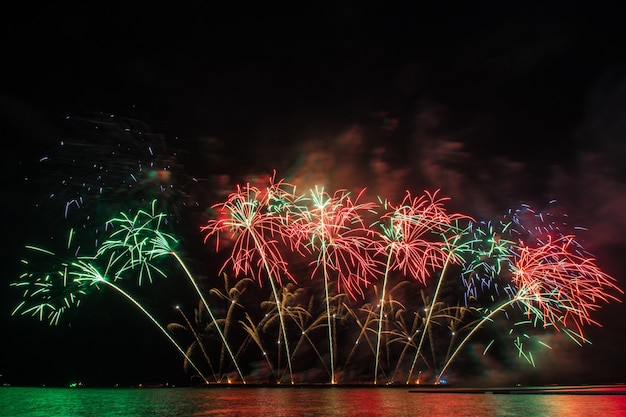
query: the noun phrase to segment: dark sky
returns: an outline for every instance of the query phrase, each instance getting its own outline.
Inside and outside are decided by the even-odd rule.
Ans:
[[[0,359],[0,380],[16,383],[62,383],[67,378],[95,378],[93,374],[114,378],[111,363],[123,364],[129,381],[181,379],[180,358],[160,341],[160,336],[137,330],[148,326],[124,307],[104,308],[111,301],[104,296],[75,328],[51,328],[23,318],[8,318],[16,300],[7,285],[15,278],[22,246],[50,219],[29,216],[33,198],[21,185],[39,157],[59,141],[65,116],[87,116],[101,112],[141,120],[169,137],[178,137],[191,151],[187,168],[195,177],[229,175],[231,179],[278,170],[278,174],[307,186],[320,179],[335,187],[365,187],[393,198],[407,189],[442,189],[460,209],[484,219],[521,202],[540,205],[556,198],[575,222],[588,228],[585,245],[608,271],[623,282],[626,221],[626,172],[623,168],[626,100],[626,32],[618,9],[605,3],[560,6],[531,3],[474,2],[470,4],[402,6],[339,1],[323,5],[273,7],[263,3],[255,10],[200,1],[111,3],[85,5],[66,2],[41,5],[22,4],[2,16],[2,85],[0,89],[0,125],[5,147],[3,155],[7,181],[2,204],[6,227],[5,274],[2,279],[2,347]],[[622,353],[624,305],[611,306],[602,313],[604,329],[593,329],[593,347],[585,347],[574,371],[556,365],[555,382],[578,380],[597,383],[623,381]],[[206,148],[219,142],[222,160],[206,162]]]

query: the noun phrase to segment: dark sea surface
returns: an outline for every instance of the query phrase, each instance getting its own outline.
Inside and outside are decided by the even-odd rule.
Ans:
[[[297,416],[452,416],[456,417],[473,416],[626,416],[626,394],[613,392],[583,394],[579,393],[565,393],[554,395],[544,393],[466,392],[412,392],[403,388],[242,388],[238,387],[205,389],[201,388],[45,388],[1,387],[0,392],[0,416],[14,417],[125,416]]]

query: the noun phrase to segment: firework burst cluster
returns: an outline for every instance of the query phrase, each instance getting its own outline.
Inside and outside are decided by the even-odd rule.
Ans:
[[[205,238],[207,263],[222,259],[216,267],[218,285],[202,285],[186,264],[173,219],[171,189],[164,189],[147,204],[140,208],[137,200],[106,220],[92,254],[77,248],[75,227],[69,229],[67,244],[60,250],[28,245],[23,263],[25,272],[12,283],[21,297],[12,314],[31,315],[57,326],[66,312],[80,307],[91,294],[107,287],[114,290],[146,316],[183,356],[185,369],[206,383],[362,383],[383,384],[441,382],[451,377],[462,378],[453,365],[461,361],[466,368],[472,359],[462,354],[468,346],[482,346],[483,355],[490,355],[497,345],[507,345],[534,366],[537,347],[546,347],[545,334],[565,335],[579,346],[589,342],[584,333],[588,325],[599,325],[593,313],[606,303],[619,302],[623,291],[554,215],[525,206],[510,210],[500,218],[484,221],[447,210],[448,199],[436,191],[415,195],[407,191],[402,201],[394,202],[382,198],[368,199],[365,189],[355,193],[344,190],[329,191],[320,186],[299,193],[295,185],[271,176],[265,185],[240,184],[222,201],[210,207],[210,218],[196,227]],[[175,268],[183,271],[199,302],[192,315],[177,306],[178,319],[164,326],[132,295],[144,286],[175,275]],[[72,198],[67,205],[77,204],[85,199]],[[125,202],[112,199],[111,206],[117,207]]]

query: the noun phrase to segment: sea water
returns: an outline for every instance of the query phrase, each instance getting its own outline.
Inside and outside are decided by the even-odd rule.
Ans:
[[[381,416],[452,416],[456,417],[483,416],[519,416],[523,417],[568,416],[601,416],[606,417],[626,415],[626,395],[568,395],[468,393],[417,393],[401,388],[244,388],[238,387],[222,388],[45,388],[1,387],[0,392],[0,417],[65,417],[84,416],[103,417],[116,416],[125,417],[166,416],[170,417],[209,416]]]

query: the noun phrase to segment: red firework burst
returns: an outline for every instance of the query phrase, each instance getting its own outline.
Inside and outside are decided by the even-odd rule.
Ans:
[[[549,238],[545,244],[535,248],[524,246],[519,247],[513,270],[513,281],[519,292],[515,297],[527,307],[527,314],[540,314],[545,325],[551,324],[561,328],[576,327],[582,337],[582,327],[587,324],[599,324],[589,316],[591,312],[599,308],[598,302],[619,301],[610,291],[624,292],[617,287],[613,277],[605,273],[595,263],[595,259],[577,254],[577,246],[573,235],[568,235],[555,239]]]

